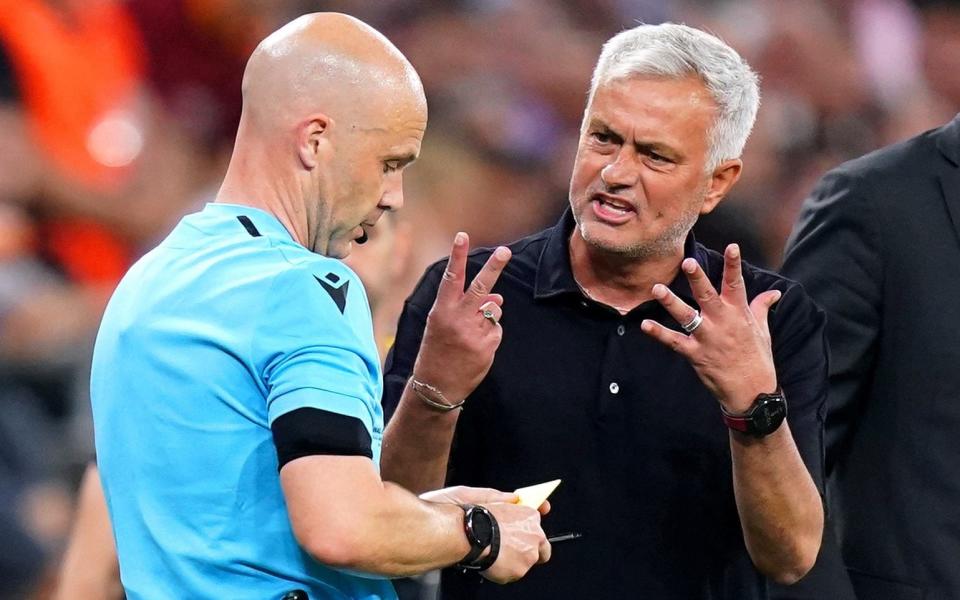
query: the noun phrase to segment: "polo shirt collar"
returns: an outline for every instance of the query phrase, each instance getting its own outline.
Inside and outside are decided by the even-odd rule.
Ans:
[[[564,212],[559,222],[550,229],[547,241],[543,248],[537,264],[534,297],[538,299],[550,297],[565,293],[581,293],[579,288],[573,276],[569,255],[569,238],[576,224],[569,206]]]
[[[567,207],[557,224],[549,230],[547,241],[538,260],[535,277],[534,299],[542,299],[568,293],[584,296],[573,276],[569,252],[569,243],[575,224],[571,209]],[[691,231],[684,242],[684,257],[694,257],[703,269],[707,270],[707,258],[703,247],[697,244]],[[687,278],[681,271],[668,286],[675,294],[689,303],[696,305]]]

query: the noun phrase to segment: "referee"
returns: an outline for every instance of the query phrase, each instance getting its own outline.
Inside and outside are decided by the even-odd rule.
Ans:
[[[283,598],[363,599],[396,598],[388,578],[460,563],[499,583],[517,579],[550,554],[537,511],[512,504],[515,496],[487,489],[455,488],[418,497],[379,478],[378,466],[383,430],[380,368],[366,295],[356,275],[340,262],[385,212],[402,206],[402,169],[417,157],[426,123],[426,105],[419,77],[398,50],[378,32],[353,18],[336,14],[312,14],[298,18],[262,41],[249,60],[243,79],[243,111],[232,160],[215,202],[182,220],[167,238],[129,270],[109,303],[97,338],[91,381],[98,462],[116,539],[122,581],[128,598]],[[466,379],[480,380],[500,340],[499,298],[474,292],[491,288],[510,255],[504,249],[496,254],[465,293],[461,273],[452,272],[439,294],[437,313],[446,333],[424,343],[440,343],[453,363],[468,354]],[[459,234],[453,252],[466,253],[466,235]]]

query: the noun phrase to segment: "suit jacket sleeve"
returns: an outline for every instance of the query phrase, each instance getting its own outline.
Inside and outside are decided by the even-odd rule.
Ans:
[[[882,274],[880,245],[867,182],[862,178],[854,178],[841,170],[827,174],[804,204],[794,231],[788,241],[783,274],[802,283],[813,298],[827,313],[827,336],[830,348],[830,391],[826,424],[826,473],[828,478],[855,425],[865,387],[870,385],[868,374],[873,366],[880,322]]]
[[[874,360],[880,319],[880,301],[883,282],[879,238],[866,181],[840,169],[825,176],[805,202],[787,245],[783,274],[803,284],[810,295],[827,313],[826,333],[830,350],[829,389],[825,427],[826,448],[825,475],[829,477],[855,425]],[[852,600],[855,595],[840,554],[828,513],[823,543],[815,566],[805,578],[793,586],[771,586],[771,598],[777,600],[818,600],[822,598]]]

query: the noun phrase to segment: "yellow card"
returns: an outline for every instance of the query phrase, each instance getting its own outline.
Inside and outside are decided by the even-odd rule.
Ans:
[[[561,479],[551,481],[517,489],[513,492],[520,497],[518,504],[536,509],[540,507],[549,497],[561,482]]]

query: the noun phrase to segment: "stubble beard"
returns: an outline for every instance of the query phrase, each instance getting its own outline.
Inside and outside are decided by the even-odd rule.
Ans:
[[[691,203],[679,219],[659,234],[656,238],[649,240],[638,240],[633,243],[615,243],[591,234],[589,224],[580,219],[577,225],[582,239],[589,245],[605,253],[628,259],[647,260],[674,255],[678,247],[682,248],[684,241],[698,218],[699,212],[697,205]]]

